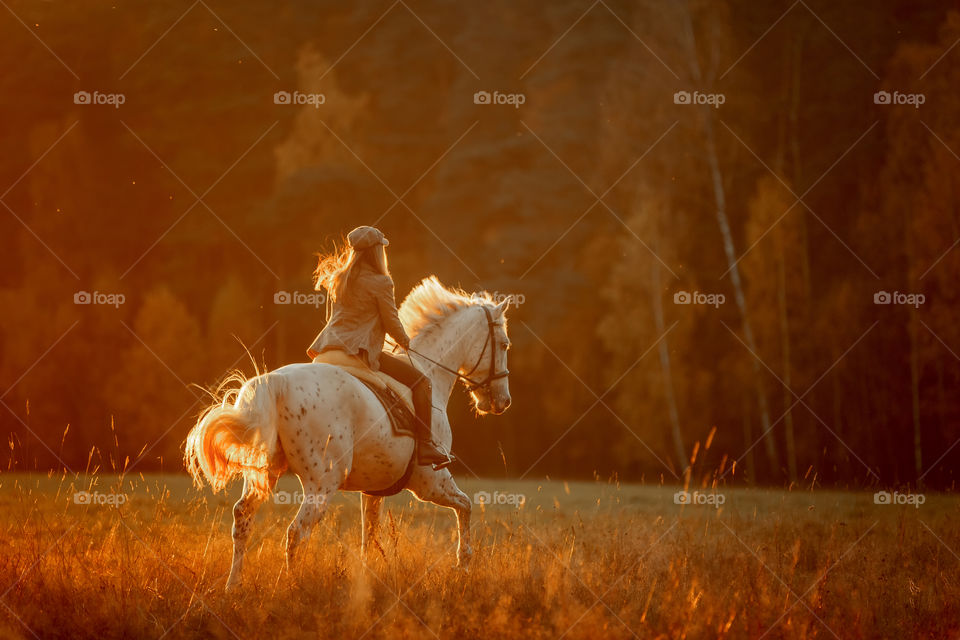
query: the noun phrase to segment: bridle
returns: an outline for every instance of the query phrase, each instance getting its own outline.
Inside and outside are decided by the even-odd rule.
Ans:
[[[506,368],[500,371],[496,371],[496,349],[497,345],[494,328],[503,326],[503,320],[494,320],[488,306],[482,306],[486,316],[488,328],[488,334],[478,360],[471,370],[464,375],[411,348],[407,350],[432,363],[463,381],[471,392],[480,389],[485,389],[490,392],[492,383],[496,380],[507,377],[510,371]],[[479,382],[470,377],[481,365],[488,347],[491,347],[490,362],[487,376]]]

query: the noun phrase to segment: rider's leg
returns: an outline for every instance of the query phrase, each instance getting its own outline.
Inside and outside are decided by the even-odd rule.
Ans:
[[[379,360],[380,370],[411,388],[416,421],[418,446],[418,464],[432,464],[437,469],[445,467],[453,461],[453,457],[438,449],[431,436],[432,412],[432,386],[430,380],[420,371],[399,357],[386,353],[382,353]]]
[[[413,395],[413,401],[419,433],[418,434],[418,464],[432,464],[436,470],[442,468],[453,462],[453,458],[439,449],[432,438],[432,385],[426,377],[421,376],[421,381],[411,387]]]

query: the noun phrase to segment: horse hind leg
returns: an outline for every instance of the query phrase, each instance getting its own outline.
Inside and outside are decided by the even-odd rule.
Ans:
[[[368,559],[368,555],[372,553],[374,548],[378,548],[383,552],[379,545],[378,538],[378,529],[382,506],[384,498],[380,496],[372,496],[365,494],[361,494],[362,533],[361,544],[361,554],[365,561]]]
[[[234,520],[232,528],[233,550],[233,556],[230,573],[226,585],[226,590],[230,590],[237,586],[241,583],[241,576],[244,556],[250,532],[256,512],[266,499],[266,496],[261,496],[252,491],[249,482],[245,479],[242,493],[240,498],[233,507],[233,514]],[[274,487],[279,476],[271,476],[270,489]]]
[[[337,487],[330,488],[323,485],[303,482],[302,502],[296,516],[287,529],[286,548],[286,560],[288,572],[293,572],[298,553],[303,544],[308,542],[313,529],[322,518],[328,507],[330,498]]]

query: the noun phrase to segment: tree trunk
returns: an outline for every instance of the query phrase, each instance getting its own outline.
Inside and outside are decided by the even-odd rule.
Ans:
[[[660,271],[661,267],[658,260],[652,260],[653,280],[653,309],[657,335],[664,336],[659,342],[658,348],[664,383],[664,390],[667,402],[673,442],[681,470],[685,470],[690,464],[685,451],[679,419],[679,415],[675,395],[668,343],[668,339],[665,335],[665,325],[663,311]]]
[[[784,373],[783,384],[783,392],[786,411],[784,418],[786,453],[789,479],[793,484],[797,479],[797,472],[795,446],[793,416],[791,407],[793,403],[790,346],[790,334],[787,304],[784,252],[780,250],[778,258],[778,293],[781,345]]]
[[[918,490],[921,489],[923,472],[922,459],[922,444],[919,387],[920,369],[920,360],[918,340],[919,322],[916,306],[910,305],[908,309],[907,327],[909,342],[910,390],[912,409],[913,445],[914,471]],[[907,264],[912,265],[917,264],[916,257],[917,251],[914,243],[913,232],[908,221],[906,221],[903,235],[905,244]]]
[[[923,472],[922,461],[921,432],[919,387],[919,363],[916,309],[910,306],[909,332],[910,356],[910,375],[912,410],[913,436],[913,442],[915,473],[917,484],[917,489],[921,489]]]
[[[802,183],[802,170],[800,148],[799,119],[801,95],[800,91],[801,83],[801,69],[803,42],[806,32],[806,22],[794,38],[794,47],[792,61],[792,97],[789,110],[790,130],[790,141],[792,168],[792,180],[793,188],[799,191]],[[804,300],[809,300],[811,289],[811,280],[808,250],[808,242],[807,217],[804,211],[801,211],[800,229],[801,239],[800,255],[803,286],[802,293]]]
[[[786,274],[786,262],[782,235],[777,232],[778,249],[777,256],[779,331],[781,338],[781,350],[785,385],[783,390],[785,443],[788,472],[791,483],[798,481],[793,412],[791,345]],[[782,119],[775,169],[779,175],[783,175],[786,164],[782,147],[786,145],[785,140],[789,138],[791,164],[793,168],[793,188],[796,189],[800,177],[798,123],[800,89],[800,67],[803,33],[789,41],[784,62],[788,69],[784,76],[789,79],[784,85],[784,102],[788,104],[787,117]],[[799,295],[805,296],[809,283],[809,267],[806,254],[806,237],[805,216],[801,214],[801,241],[800,254],[802,277],[802,290]]]
[[[754,385],[760,416],[764,443],[772,474],[776,473],[780,466],[775,440],[771,427],[768,406],[762,378],[761,366],[756,356],[758,352],[751,325],[737,260],[736,251],[727,214],[725,189],[715,142],[712,107],[704,104],[700,109],[703,119],[703,125],[706,143],[706,154],[711,174],[717,220],[721,233],[735,299],[741,318],[744,339],[750,351]],[[685,5],[683,13],[691,67],[697,86],[707,88],[701,73],[689,6]]]
[[[712,122],[712,114],[705,110],[704,115],[704,123],[707,145],[707,157],[711,172],[718,224],[720,228],[736,303],[740,314],[745,343],[750,351],[749,355],[752,367],[755,391],[760,415],[764,444],[772,472],[776,473],[779,466],[779,459],[770,421],[768,405],[763,383],[761,366],[757,357],[758,351],[753,333],[737,260],[736,251],[727,214],[723,178],[716,150]]]
[[[743,429],[744,441],[752,444],[753,440],[751,425],[752,418],[751,413],[751,404],[746,393],[743,397]],[[755,467],[755,460],[752,446],[747,453],[744,475],[746,481],[748,485],[753,485],[756,476]]]

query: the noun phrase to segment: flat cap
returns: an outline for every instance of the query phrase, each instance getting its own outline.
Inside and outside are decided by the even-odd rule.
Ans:
[[[389,242],[380,230],[371,226],[359,226],[351,231],[347,236],[347,240],[350,246],[355,250],[360,251],[381,244],[385,246],[389,245]]]

